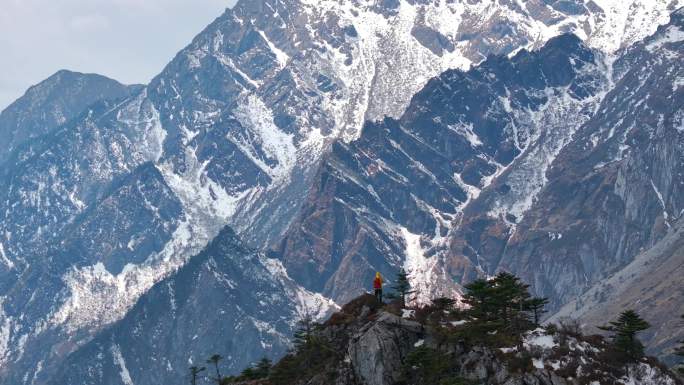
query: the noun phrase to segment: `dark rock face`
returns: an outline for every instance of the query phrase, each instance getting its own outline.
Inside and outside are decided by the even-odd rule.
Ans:
[[[300,290],[295,283],[279,274],[279,264],[245,247],[232,230],[225,228],[204,251],[192,259],[170,278],[157,284],[145,294],[123,319],[69,356],[55,373],[42,372],[38,380],[50,384],[84,384],[175,383],[186,376],[187,367],[193,364],[201,366],[210,355],[220,353],[225,357],[221,365],[224,373],[233,373],[253,363],[262,353],[274,358],[281,356],[289,347],[293,324],[304,304],[311,306],[310,311],[319,311],[323,302],[312,302],[323,299]]]
[[[625,52],[613,65],[615,86],[598,108],[594,117],[578,130],[572,142],[562,150],[547,174],[548,182],[522,220],[517,224],[501,255],[500,267],[517,273],[534,284],[537,291],[554,299],[556,306],[565,303],[610,274],[632,261],[638,253],[653,246],[679,217],[684,207],[681,190],[684,185],[682,177],[683,139],[681,127],[684,102],[684,91],[677,82],[684,74],[682,63],[684,41],[667,41],[671,33],[684,30],[684,18],[681,12],[674,15],[670,24],[659,29],[658,33]]]
[[[351,365],[357,378],[361,379],[362,383],[370,385],[393,384],[400,380],[402,363],[409,352],[413,349],[413,345],[424,335],[424,326],[417,322],[406,320],[390,313],[381,313],[375,322],[366,324],[351,337],[348,349]]]
[[[93,74],[84,74],[67,71],[60,71],[49,78],[28,90],[25,95],[20,98],[0,113],[0,142],[2,146],[0,150],[0,164],[7,160],[11,153],[25,142],[48,133],[52,130],[74,118],[83,112],[86,107],[100,101],[121,99],[139,91],[143,86],[127,86],[102,76]]]
[[[489,185],[491,180],[521,159],[538,157],[533,148],[559,147],[572,131],[568,124],[589,114],[603,79],[599,57],[573,36],[565,35],[551,41],[539,51],[531,53],[523,51],[510,60],[494,56],[470,72],[451,71],[431,81],[417,94],[401,119],[367,124],[359,140],[346,144],[337,143],[319,171],[314,187],[300,216],[277,249],[292,276],[314,290],[320,290],[336,299],[345,300],[359,293],[377,269],[389,278],[407,258],[412,261],[404,263],[410,272],[431,280],[433,263],[447,248],[447,234],[462,221],[461,211]],[[467,262],[458,282],[474,277],[483,266],[475,258]],[[441,285],[442,282],[414,282],[423,289]],[[533,119],[545,120],[549,126],[537,127]]]

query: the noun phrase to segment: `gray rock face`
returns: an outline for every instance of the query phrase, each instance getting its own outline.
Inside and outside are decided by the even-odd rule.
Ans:
[[[98,335],[71,355],[58,367],[48,366],[36,378],[36,382],[58,385],[69,384],[109,385],[114,384],[177,383],[187,374],[187,367],[193,364],[203,366],[208,357],[217,353],[225,356],[220,368],[225,373],[234,373],[253,363],[256,357],[261,357],[265,354],[272,359],[282,356],[289,347],[295,321],[305,307],[318,316],[324,316],[327,304],[323,298],[302,290],[292,281],[281,275],[282,266],[245,246],[230,228],[225,228],[200,254],[193,258],[170,278],[159,283],[146,292],[122,320]]]
[[[678,81],[684,74],[683,60],[684,41],[668,39],[673,33],[684,31],[684,12],[674,13],[670,24],[660,28],[655,35],[625,52],[613,65],[615,86],[598,108],[594,117],[578,130],[573,140],[559,155],[547,174],[548,183],[538,196],[523,220],[516,224],[501,255],[500,267],[519,273],[530,282],[534,282],[538,292],[556,299],[556,305],[563,304],[615,271],[631,262],[638,253],[651,247],[665,235],[684,208],[681,191],[684,184],[682,177],[683,142],[681,117],[684,113],[684,91]]]
[[[370,323],[361,328],[351,339],[348,350],[348,354],[355,374],[363,384],[374,385],[394,384],[400,379],[402,362],[408,353],[412,350],[414,345],[424,333],[423,326],[419,323],[407,320],[389,313],[381,313],[376,322]]]
[[[463,282],[490,268],[478,254],[493,251],[497,244],[481,245],[488,248],[464,255],[470,258],[448,265],[440,265],[448,252],[450,235],[469,219],[464,213],[503,174],[508,171],[507,179],[521,179],[515,186],[497,187],[497,197],[507,193],[525,200],[544,179],[544,172],[555,155],[570,139],[576,124],[587,121],[593,112],[605,81],[603,58],[570,34],[553,39],[538,51],[520,53],[511,59],[494,57],[468,72],[448,72],[433,80],[416,96],[401,119],[367,124],[360,138],[348,144],[336,143],[320,169],[313,188],[299,216],[276,250],[295,279],[340,301],[345,301],[363,291],[377,270],[392,278],[400,266],[411,274],[422,300],[428,300],[437,291],[449,292],[454,281]],[[481,205],[475,212],[484,215],[495,208]]]
[[[510,59],[491,59],[466,74],[447,73],[430,83],[415,97],[401,119],[367,124],[359,140],[333,146],[298,217],[274,252],[281,255],[292,275],[306,286],[343,301],[365,290],[376,270],[391,278],[399,267],[407,268],[424,300],[439,294],[458,294],[457,283],[505,269],[522,276],[539,294],[550,297],[555,310],[633,261],[636,255],[662,239],[682,212],[682,123],[682,10],[654,35],[611,58],[559,38],[537,52],[524,52]],[[668,312],[674,302],[655,301]]]
[[[600,332],[595,328],[625,309],[634,309],[646,319],[653,326],[640,337],[649,348],[648,353],[655,355],[668,364],[676,364],[680,358],[672,355],[672,350],[676,344],[684,338],[684,332],[681,327],[680,320],[676,315],[678,309],[684,308],[684,289],[681,283],[681,278],[684,274],[684,223],[680,219],[668,229],[667,234],[652,247],[643,251],[629,264],[607,278],[597,283],[583,294],[565,305],[550,320],[556,321],[565,317],[580,319],[587,331]]]
[[[81,114],[87,106],[103,100],[111,100],[122,99],[139,91],[143,86],[127,86],[102,76],[94,74],[83,74],[62,70],[39,84],[30,88],[24,95],[1,112],[0,117],[0,164],[4,163],[14,150],[29,140],[43,135]]]

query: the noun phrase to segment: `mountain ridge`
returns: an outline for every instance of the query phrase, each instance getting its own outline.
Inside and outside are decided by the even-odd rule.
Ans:
[[[606,10],[589,10],[582,1],[571,13],[541,4],[534,13],[506,2],[485,9],[463,9],[439,3],[405,1],[378,6],[365,2],[241,2],[205,29],[144,89],[118,103],[104,103],[67,124],[69,129],[54,145],[39,149],[28,144],[13,155],[21,161],[14,178],[0,188],[4,220],[0,226],[2,260],[16,278],[31,264],[31,279],[23,282],[10,281],[0,294],[2,321],[0,336],[0,363],[11,363],[18,383],[29,383],[40,361],[52,365],[40,343],[70,347],[86,342],[104,326],[93,309],[109,303],[107,323],[121,319],[144,293],[200,252],[226,225],[231,225],[252,247],[274,243],[290,225],[310,187],[318,161],[336,138],[353,139],[364,120],[398,113],[427,79],[449,66],[480,60],[490,52],[509,54],[521,46],[543,44],[547,35],[528,33],[536,30],[584,29],[577,20],[598,20],[599,30],[614,22],[628,24],[626,19],[639,20],[628,33],[611,35],[612,48],[628,44],[669,16],[664,1],[628,7],[614,4]],[[63,237],[63,224],[75,221],[93,224],[70,236],[74,245],[86,243],[99,233],[117,234],[102,255],[97,250],[74,257],[41,247]],[[139,185],[134,177],[121,199],[103,199],[109,185],[152,161],[158,188],[134,192]],[[154,220],[158,232],[138,233],[124,221],[98,221],[107,210],[127,212],[126,207],[139,207]],[[58,293],[55,301],[33,302],[40,291]],[[421,247],[419,235],[411,232],[402,235],[418,251]],[[39,266],[46,261],[60,261],[47,272]],[[36,290],[43,274],[48,274],[50,284]],[[470,20],[481,11],[488,18]],[[160,200],[149,206],[148,196]],[[438,45],[423,46],[436,38]],[[516,35],[517,26],[527,31]],[[647,19],[648,29],[639,28]],[[545,21],[554,27],[541,28]],[[159,214],[159,207],[171,208]]]

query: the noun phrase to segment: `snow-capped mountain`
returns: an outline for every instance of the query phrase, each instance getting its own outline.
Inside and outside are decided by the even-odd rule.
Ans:
[[[255,358],[267,354],[272,357],[280,357],[291,347],[290,340],[297,319],[306,313],[322,318],[335,308],[334,304],[319,294],[308,292],[287,277],[282,264],[245,247],[227,227],[199,254],[168,279],[161,282],[148,291],[120,322],[98,335],[66,360],[55,373],[40,372],[37,381],[55,385],[70,384],[83,384],[176,383],[185,376],[189,365],[202,365],[210,355],[219,353],[224,356],[223,371],[236,372],[251,364]]]
[[[431,81],[416,95],[401,119],[367,123],[359,139],[347,144],[337,142],[323,164],[300,216],[276,250],[293,276],[308,287],[344,302],[357,295],[378,269],[390,278],[401,265],[409,272],[422,300],[428,301],[438,292],[457,289],[456,283],[468,281],[480,274],[492,274],[496,268],[485,264],[484,259],[498,244],[484,244],[482,254],[465,254],[455,264],[450,258],[452,233],[460,231],[471,205],[477,205],[493,181],[520,179],[519,185],[497,189],[499,196],[508,194],[519,201],[530,198],[530,189],[541,188],[546,169],[555,156],[570,140],[574,131],[592,116],[607,90],[609,72],[606,56],[589,48],[572,34],[554,38],[536,52],[521,51],[512,58],[493,57],[468,72],[448,71]],[[507,216],[522,215],[516,210],[507,210]],[[488,213],[480,207],[476,213]]]
[[[681,255],[658,244],[679,219],[682,212],[682,126],[684,69],[681,58],[684,41],[683,10],[674,13],[670,23],[645,40],[614,55],[592,50],[571,35],[555,38],[539,51],[518,53],[512,59],[492,58],[468,72],[450,71],[433,80],[417,94],[401,119],[367,124],[358,141],[336,144],[324,163],[299,217],[274,252],[282,257],[292,276],[311,288],[342,301],[358,295],[377,269],[390,277],[402,266],[410,273],[420,301],[439,295],[458,293],[458,283],[493,274],[502,269],[513,272],[532,284],[537,293],[551,298],[551,309],[557,309],[596,285],[586,297],[578,299],[577,312],[567,307],[563,314],[594,314],[594,319],[610,317],[606,307],[580,309],[595,294],[614,290],[604,279],[621,280],[620,292],[627,292],[626,283],[658,277],[658,283],[677,282],[676,270],[659,270],[656,276],[644,278],[653,268],[636,262],[637,254],[656,246],[662,250],[646,252],[652,259],[672,265]],[[667,318],[654,316],[675,310],[684,300],[679,289],[659,299],[648,317],[658,330],[670,324]],[[650,339],[651,346],[666,347],[678,337],[670,330],[658,339]],[[643,297],[631,292],[632,302],[619,300],[636,306]]]
[[[40,374],[96,335],[102,328],[123,318],[142,295],[183,266],[229,224],[251,245],[261,249],[277,242],[301,212],[309,190],[316,191],[318,164],[336,140],[336,148],[353,147],[365,121],[404,116],[413,95],[433,77],[451,68],[466,69],[493,54],[511,55],[523,48],[539,48],[549,39],[564,32],[575,32],[602,60],[588,62],[595,71],[605,65],[604,55],[641,39],[667,20],[678,1],[618,2],[591,1],[525,2],[372,1],[244,0],[218,18],[185,47],[151,83],[124,100],[95,97],[82,103],[83,112],[63,112],[54,129],[48,122],[38,129],[24,129],[20,118],[3,132],[34,132],[15,145],[2,169],[0,191],[0,275],[0,383],[41,383]],[[478,176],[491,176],[525,149],[540,146],[539,151],[555,154],[568,132],[537,133],[531,113],[511,120],[523,126],[517,135],[506,131],[505,150],[490,148],[484,159],[474,158],[459,182],[446,182],[449,216],[457,205],[472,199],[487,185]],[[581,120],[606,81],[568,99],[563,92],[548,96],[568,105],[567,117]],[[401,231],[406,244],[412,244],[382,269],[400,264],[403,257],[420,264],[421,234],[412,224]],[[348,274],[335,285],[359,288],[358,280],[366,277]],[[467,133],[479,129],[456,125],[454,130]],[[296,272],[306,286],[312,278]],[[34,115],[29,109],[12,114]]]

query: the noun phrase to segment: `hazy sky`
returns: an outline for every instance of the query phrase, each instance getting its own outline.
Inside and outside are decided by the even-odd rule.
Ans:
[[[0,0],[0,110],[22,95],[28,87],[41,81],[61,69],[97,73],[113,78],[124,83],[146,83],[162,69],[166,63],[198,33],[226,9],[234,4],[237,0]]]

